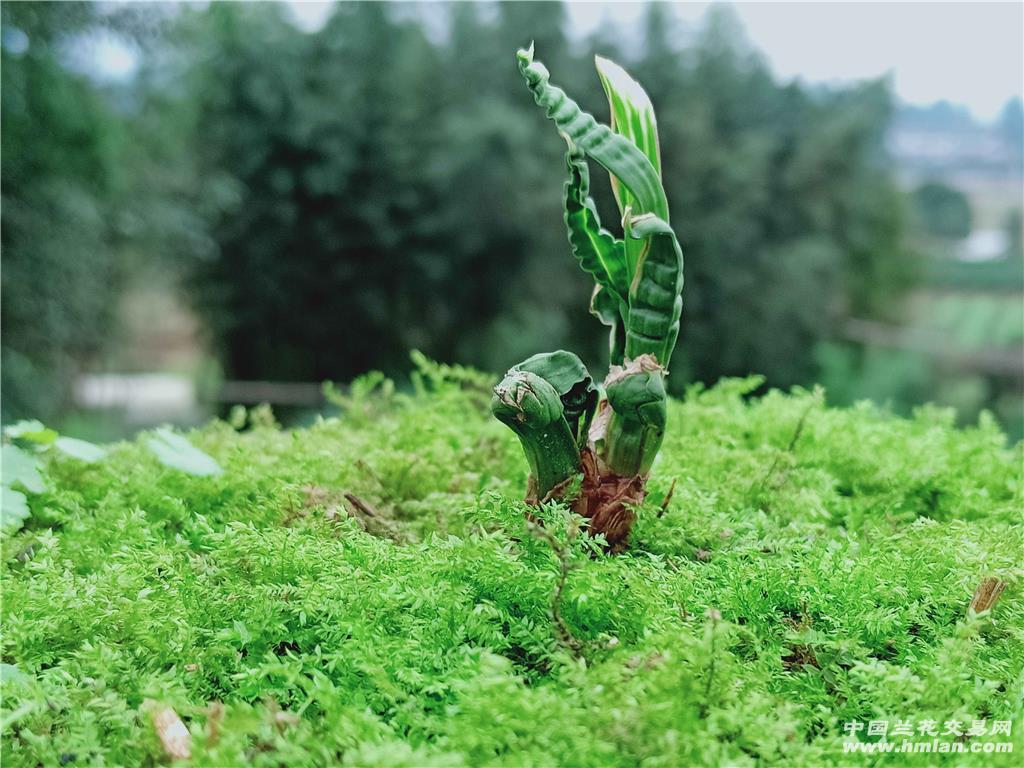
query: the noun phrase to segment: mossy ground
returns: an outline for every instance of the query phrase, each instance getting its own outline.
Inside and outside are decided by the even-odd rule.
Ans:
[[[195,765],[523,766],[936,764],[939,755],[844,755],[844,723],[853,720],[1013,720],[1014,756],[964,755],[943,758],[953,765],[1017,764],[1024,749],[1024,624],[1021,450],[1007,448],[993,424],[957,431],[949,414],[929,408],[904,421],[872,408],[829,409],[818,394],[799,391],[746,401],[750,383],[731,381],[671,404],[669,432],[628,552],[616,557],[596,552],[557,506],[541,513],[571,566],[559,610],[572,638],[560,638],[550,613],[561,564],[551,543],[529,532],[524,522],[525,463],[513,435],[489,417],[480,377],[427,367],[415,395],[358,391],[341,416],[302,430],[282,431],[258,410],[244,431],[219,421],[190,436],[225,467],[218,477],[193,477],[163,467],[138,444],[121,444],[96,465],[54,456],[47,465],[48,492],[32,499],[33,518],[24,530],[3,540],[3,662],[3,746],[4,765],[150,765],[168,762],[146,709],[147,698],[173,707],[190,729]],[[966,617],[974,587],[993,574],[1010,583],[991,613]],[[658,508],[675,478],[675,492],[662,516]]]

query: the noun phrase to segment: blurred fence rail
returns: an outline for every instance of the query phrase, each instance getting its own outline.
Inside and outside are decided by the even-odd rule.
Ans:
[[[326,404],[322,384],[310,382],[282,382],[229,380],[202,392],[192,377],[182,374],[158,373],[127,374],[123,373],[83,374],[75,380],[74,401],[79,408],[91,411],[120,411],[126,423],[137,427],[165,423],[199,423],[220,405],[251,405],[265,403],[278,407],[321,408]]]
[[[237,381],[224,381],[217,394],[217,399],[220,403],[237,404],[249,404],[268,403],[275,405],[318,407],[325,404],[322,384],[305,382]]]
[[[1019,346],[1015,348],[996,347],[988,348],[958,348],[945,333],[936,331],[910,327],[889,325],[884,323],[859,319],[850,319],[843,327],[843,335],[847,340],[869,345],[922,353],[957,369],[975,373],[1009,378],[1024,381],[1024,351]]]

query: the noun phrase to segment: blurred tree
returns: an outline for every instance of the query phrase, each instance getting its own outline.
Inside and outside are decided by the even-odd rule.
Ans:
[[[1003,226],[1007,237],[1006,257],[1019,263],[1024,257],[1024,212],[1019,208],[1013,208],[1005,214]]]
[[[972,214],[969,201],[963,193],[956,189],[937,181],[929,181],[917,187],[912,194],[915,214],[923,231],[931,236],[936,237],[959,240],[964,238],[970,233],[972,225]]]
[[[153,262],[183,272],[229,377],[342,381],[371,368],[404,372],[409,347],[497,371],[540,349],[573,348],[598,366],[606,355],[604,330],[587,312],[590,283],[570,257],[560,214],[565,148],[530,102],[515,66],[513,52],[533,39],[557,81],[595,115],[608,115],[591,56],[597,52],[619,58],[649,90],[658,110],[665,180],[687,261],[683,330],[672,382],[677,393],[686,381],[760,370],[774,386],[811,381],[819,372],[813,349],[852,315],[884,315],[913,275],[913,261],[902,246],[903,200],[891,182],[882,146],[891,100],[882,82],[834,91],[778,82],[746,42],[732,12],[716,7],[687,40],[666,3],[648,6],[642,45],[605,28],[585,41],[568,41],[562,3],[418,5],[336,3],[323,29],[303,33],[290,22],[286,5],[220,4],[175,7],[140,47],[140,72],[117,100],[62,68],[56,40],[89,28],[101,7],[4,3],[4,408],[44,414],[61,400],[62,387],[31,386],[43,368],[66,375],[106,337],[121,263],[136,271]],[[596,168],[594,189],[607,226],[617,227],[610,195]],[[17,53],[19,32],[30,44]]]
[[[85,78],[69,71],[63,64],[67,49],[77,36],[100,22],[96,5],[85,3],[4,3],[0,8],[3,29],[2,60],[2,247],[3,251],[2,302],[2,408],[4,421],[23,416],[50,418],[67,404],[72,377],[83,361],[100,351],[111,328],[120,273],[115,245],[119,237],[118,205],[125,185],[119,159],[124,140],[122,125],[103,97]]]
[[[999,130],[1015,162],[1015,169],[1017,173],[1024,172],[1024,103],[1019,96],[1007,101],[1002,110],[998,122]]]
[[[324,28],[307,36],[284,22],[281,7],[216,5],[196,14],[189,23],[196,48],[194,76],[199,84],[197,140],[205,177],[227,175],[240,195],[237,207],[215,217],[216,256],[197,263],[192,282],[198,305],[221,344],[229,375],[245,378],[347,379],[371,367],[396,372],[407,368],[407,350],[414,346],[443,359],[462,358],[487,367],[508,366],[519,352],[513,349],[551,331],[556,343],[572,343],[565,284],[583,283],[569,258],[553,260],[551,254],[565,250],[559,206],[563,162],[558,148],[538,151],[534,139],[544,127],[521,103],[524,96],[512,55],[494,56],[497,40],[527,41],[532,29],[546,29],[552,46],[565,51],[560,4],[501,5],[495,23],[483,23],[474,5],[453,8],[451,48],[432,45],[419,24],[403,19],[384,3],[337,5]],[[521,315],[543,320],[537,329],[510,328],[504,321],[532,304],[541,308]]]

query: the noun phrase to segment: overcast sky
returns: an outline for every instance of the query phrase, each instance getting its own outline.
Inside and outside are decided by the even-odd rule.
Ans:
[[[1022,96],[1024,76],[1024,4],[1020,0],[1003,2],[820,2],[746,2],[733,4],[752,44],[764,54],[777,76],[784,78],[798,77],[812,83],[846,81],[890,75],[897,95],[912,104],[927,104],[943,99],[966,105],[978,118],[993,119],[1010,96]],[[633,36],[647,3],[641,2],[571,2],[568,9],[571,35],[584,37],[605,21],[622,26],[626,35]],[[329,13],[331,2],[290,0],[295,20],[306,29],[318,29]],[[708,3],[672,3],[683,33],[700,22]],[[98,53],[101,66],[110,73],[132,67],[131,55],[108,47]]]
[[[814,82],[862,79],[891,73],[896,94],[910,103],[924,104],[944,99],[967,105],[976,116],[988,119],[996,116],[1009,97],[1021,95],[1024,76],[1024,2],[997,3],[967,2],[746,2],[733,4],[753,45],[764,53],[776,74],[783,78],[798,77]],[[573,26],[585,33],[597,27],[605,17],[614,23],[634,25],[644,12],[644,3],[613,2],[605,3],[580,2],[571,4],[569,11]],[[699,23],[708,3],[672,3],[676,15],[685,22]]]

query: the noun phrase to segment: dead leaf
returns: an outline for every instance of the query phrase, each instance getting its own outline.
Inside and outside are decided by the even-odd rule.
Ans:
[[[972,612],[976,614],[990,610],[998,600],[1007,585],[1005,581],[994,577],[990,577],[983,580],[976,589],[968,608],[968,615]]]
[[[149,710],[153,725],[167,755],[173,760],[186,760],[191,758],[191,736],[187,728],[174,709],[151,700],[147,700],[143,706]]]

